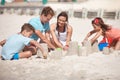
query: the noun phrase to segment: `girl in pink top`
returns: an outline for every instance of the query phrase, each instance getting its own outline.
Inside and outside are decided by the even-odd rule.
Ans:
[[[88,33],[84,40],[82,41],[88,40],[88,39],[92,34],[96,33],[96,35],[90,40],[91,44],[95,44],[93,43],[102,35],[104,37],[102,41],[100,42],[105,41],[107,40],[108,44],[109,47],[113,47],[113,49],[118,50],[120,50],[120,29],[117,29],[110,26],[104,23],[105,22],[101,19],[103,18],[97,17],[92,21],[92,24],[94,29]]]

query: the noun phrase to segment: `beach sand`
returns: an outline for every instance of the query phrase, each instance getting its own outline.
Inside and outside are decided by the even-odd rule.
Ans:
[[[76,55],[71,55],[63,56],[59,59],[51,59],[49,56],[48,59],[36,58],[37,57],[36,55],[31,57],[32,58],[27,59],[13,60],[14,61],[6,60],[7,61],[0,60],[0,80],[120,80],[120,51],[115,51],[108,55],[106,55],[101,52],[97,52],[91,53],[87,56],[79,56],[75,54]],[[32,17],[37,17],[35,16],[24,15],[8,14],[1,14],[0,17],[0,40],[1,40],[5,39],[14,34],[19,32],[21,27],[23,24],[28,22]],[[69,20],[70,25],[74,28],[73,29],[72,41],[77,41],[80,46],[81,46],[81,42],[85,36],[88,32],[88,31],[92,30],[91,19],[85,19],[75,18],[71,17]],[[112,25],[113,27],[120,28],[120,20],[114,20],[104,19],[105,23]],[[56,21],[56,18],[53,18],[50,22],[50,24]]]
[[[0,60],[0,80],[120,80],[120,61],[120,56],[118,52],[118,54],[112,53],[109,55],[102,54],[102,52],[96,52],[98,53],[93,53],[87,56],[79,56],[75,55],[69,56],[64,56],[60,59],[52,59],[52,60],[49,58],[46,60],[38,58],[35,57],[37,56],[34,56],[28,59],[23,59],[11,61],[4,61]],[[5,39],[11,35],[12,35],[19,32],[22,25],[27,22],[31,18],[36,16],[17,15],[15,14],[2,14],[4,15],[0,15],[0,20],[1,24],[0,29],[0,40]],[[74,41],[78,41],[81,46],[81,42],[84,37],[87,33],[88,31],[92,29],[91,22],[91,20],[87,19],[70,18],[69,24],[70,23],[73,27],[73,33],[72,40]],[[106,20],[106,22],[111,24],[119,28],[120,26],[119,20]],[[50,23],[54,22],[55,20],[55,18],[53,18]]]

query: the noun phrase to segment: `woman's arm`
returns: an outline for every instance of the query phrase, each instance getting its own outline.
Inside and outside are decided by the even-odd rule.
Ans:
[[[63,48],[62,44],[59,42],[57,38],[55,33],[56,25],[57,24],[52,24],[50,27],[51,34],[53,39],[55,43],[58,47]]]
[[[68,25],[67,32],[67,34],[66,45],[70,45],[69,44],[71,40],[73,30],[72,26]]]
[[[71,39],[73,30],[72,26],[68,25],[67,29],[67,33],[66,44],[63,49],[66,50],[70,47],[69,46]]]

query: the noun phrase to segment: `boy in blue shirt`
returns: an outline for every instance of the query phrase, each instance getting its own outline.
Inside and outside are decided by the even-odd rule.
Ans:
[[[26,23],[22,26],[21,31],[21,32],[12,36],[8,38],[3,46],[1,54],[2,58],[2,59],[7,60],[12,60],[22,58],[27,58],[31,57],[33,53],[32,52],[31,50],[25,51],[21,51],[25,48],[23,47],[30,45],[28,44],[33,45],[41,50],[42,53],[44,58],[47,58],[47,52],[46,54],[43,48],[42,48],[38,42],[30,38],[29,38],[35,31],[33,27],[31,27],[33,26],[27,23]]]

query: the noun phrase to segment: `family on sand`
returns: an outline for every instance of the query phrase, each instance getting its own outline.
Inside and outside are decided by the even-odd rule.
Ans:
[[[40,15],[40,17],[33,18],[27,23],[23,24],[23,27],[22,25],[20,33],[18,33],[12,36],[7,39],[0,42],[0,45],[3,46],[2,49],[1,55],[3,60],[11,60],[23,58],[27,58],[31,57],[31,56],[36,54],[38,48],[40,49],[42,53],[44,58],[46,59],[47,58],[47,54],[40,44],[41,43],[45,43],[48,45],[48,49],[49,51],[54,50],[57,48],[63,48],[61,49],[66,50],[70,47],[69,46],[71,39],[73,30],[72,26],[68,24],[68,16],[66,12],[61,12],[57,17],[57,22],[54,23],[49,26],[49,22],[52,18],[54,16],[54,12],[52,8],[50,7],[44,7]],[[116,29],[104,23],[104,22],[101,17],[96,17],[92,22],[93,30],[89,32],[83,41],[83,42],[89,39],[90,36],[95,33],[95,37],[94,35],[92,39],[90,39],[91,44],[92,46],[96,40],[101,36],[103,36],[103,40],[99,43],[107,43],[109,44],[104,47],[111,47],[116,50],[119,50],[120,48],[120,30],[118,29]],[[37,40],[40,39],[39,41]]]

